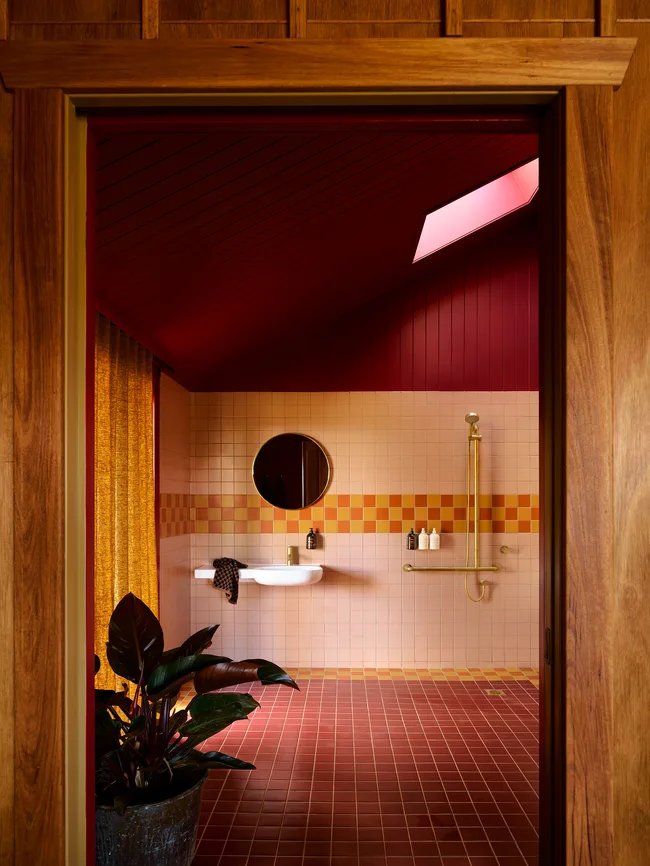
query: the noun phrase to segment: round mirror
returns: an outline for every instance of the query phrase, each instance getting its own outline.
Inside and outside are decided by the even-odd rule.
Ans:
[[[253,480],[260,495],[273,506],[289,510],[297,510],[311,506],[323,496],[330,479],[330,466],[328,458],[320,444],[310,437],[294,433],[285,433],[271,438],[258,451],[253,464]]]

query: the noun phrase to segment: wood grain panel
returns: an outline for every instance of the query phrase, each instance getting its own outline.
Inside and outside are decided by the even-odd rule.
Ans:
[[[577,20],[595,17],[594,6],[595,0],[463,0],[464,18],[480,21],[520,21],[549,20],[554,21]]]
[[[142,39],[158,39],[160,31],[160,9],[159,0],[142,0]]]
[[[0,347],[0,504],[0,594],[0,657],[3,667],[0,683],[0,705],[3,709],[3,735],[0,740],[0,866],[14,866],[14,583],[14,553],[13,474],[14,470],[13,425],[13,197],[13,100],[0,85],[0,209]]]
[[[10,29],[10,40],[18,42],[35,41],[43,41],[74,42],[78,43],[105,40],[134,40],[140,38],[141,27],[140,23],[130,24],[116,23],[118,24],[11,24]]]
[[[8,88],[49,87],[84,91],[125,89],[144,91],[159,88],[208,90],[253,89],[365,89],[428,89],[434,80],[438,88],[560,88],[568,84],[621,84],[636,41],[618,38],[593,40],[541,39],[460,39],[432,40],[352,40],[341,43],[311,39],[240,43],[218,42],[169,43],[157,40],[97,42],[81,46],[76,43],[34,43],[18,46],[8,42],[0,44],[0,72]]]
[[[29,91],[15,95],[14,343],[15,395],[15,651],[21,671],[15,682],[16,715],[15,756],[16,862],[60,866],[65,863],[64,792],[64,483],[63,450],[64,413],[63,370],[64,359],[63,282],[63,98],[60,92]]]
[[[229,21],[224,21],[217,23],[198,22],[194,23],[182,23],[162,22],[160,26],[160,38],[169,40],[174,39],[180,40],[185,39],[193,40],[222,39],[240,40],[245,39],[281,39],[285,37],[288,26],[286,22],[272,23],[259,23],[244,21],[235,22]]]
[[[635,20],[642,21],[650,21],[650,10],[648,6],[647,0],[617,0],[617,20],[625,22],[630,22]],[[625,29],[617,31],[617,35],[622,35],[626,32],[635,35],[644,35],[646,30]]]
[[[442,16],[442,0],[408,0],[400,2],[390,2],[390,0],[344,0],[309,0],[308,19],[323,23],[327,21],[336,22],[348,21],[357,23],[381,21],[405,22],[415,22],[440,21]]]
[[[184,23],[196,21],[242,21],[251,20],[263,22],[287,20],[287,0],[160,0],[161,21]]]
[[[462,36],[463,30],[463,0],[445,0],[445,36]]]
[[[617,15],[616,0],[597,0],[598,4],[597,15],[597,28],[599,36],[604,37],[616,36],[616,21]]]
[[[564,34],[564,24],[560,21],[551,22],[535,21],[476,21],[465,19],[463,34],[468,37],[488,39],[505,37],[509,39],[528,38],[561,38]]]
[[[307,34],[307,0],[289,0],[289,34],[291,38],[305,38]]]
[[[112,23],[123,22],[138,23],[141,19],[141,0],[69,0],[9,0],[10,17],[11,23],[30,23],[34,24],[57,23]]]
[[[566,347],[566,679],[567,863],[597,866],[613,863],[613,625],[612,390],[612,340],[611,179],[612,91],[608,88],[570,88],[566,95],[566,250],[567,264]]]
[[[308,38],[322,40],[351,39],[359,40],[364,39],[426,39],[442,36],[442,24],[438,22],[420,22],[404,21],[398,22],[384,21],[364,22],[343,21],[339,22],[308,22]]]
[[[9,28],[9,19],[8,0],[0,0],[0,41],[4,41],[8,38]]]
[[[621,35],[638,34],[641,38],[624,87],[616,97],[614,108],[614,193],[613,197],[614,239],[614,447],[614,572],[616,604],[614,614],[614,654],[616,669],[614,692],[615,722],[614,802],[616,866],[644,866],[648,861],[648,841],[650,837],[650,799],[647,792],[650,776],[650,742],[647,735],[650,716],[650,691],[645,660],[650,652],[650,527],[647,516],[650,505],[650,465],[644,420],[650,384],[650,306],[648,294],[648,274],[650,267],[650,92],[647,85],[650,68],[650,24],[644,25],[618,25]]]

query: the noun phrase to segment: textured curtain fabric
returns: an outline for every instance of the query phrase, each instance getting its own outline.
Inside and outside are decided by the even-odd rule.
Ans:
[[[95,366],[95,533],[94,566],[95,650],[101,661],[101,669],[95,680],[98,688],[120,688],[121,681],[111,672],[106,659],[105,647],[110,616],[116,605],[126,593],[133,592],[158,614],[158,598],[155,513],[153,387],[152,355],[101,315],[96,321]]]

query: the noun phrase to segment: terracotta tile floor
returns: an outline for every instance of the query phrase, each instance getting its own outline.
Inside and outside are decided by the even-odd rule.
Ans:
[[[256,763],[256,772],[212,772],[205,788],[195,866],[468,866],[531,866],[538,863],[538,690],[532,681],[378,679],[299,679],[301,693],[284,688],[254,686],[248,689],[263,705],[248,722],[238,722],[206,745]],[[504,690],[504,696],[488,696],[489,687]]]

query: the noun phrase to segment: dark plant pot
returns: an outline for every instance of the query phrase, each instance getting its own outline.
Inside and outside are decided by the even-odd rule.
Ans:
[[[128,807],[124,816],[119,816],[112,806],[98,806],[96,813],[96,866],[190,866],[194,857],[203,785],[207,777],[207,770],[195,776],[194,784],[183,792],[159,802]]]

